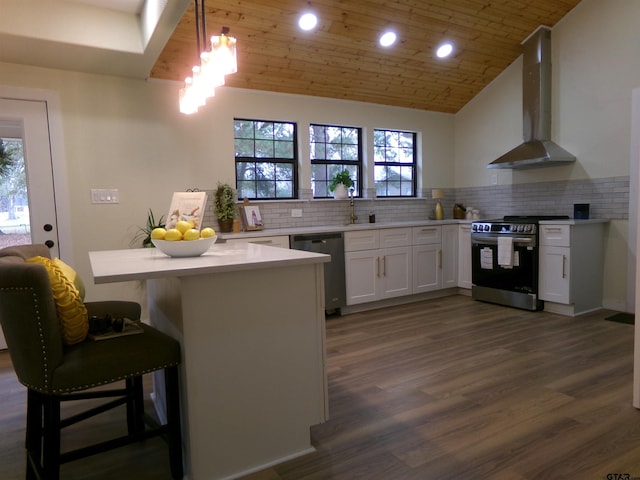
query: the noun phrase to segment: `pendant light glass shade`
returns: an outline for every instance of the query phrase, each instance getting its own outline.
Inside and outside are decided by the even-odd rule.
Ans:
[[[210,50],[199,51],[200,63],[192,68],[192,76],[185,79],[184,85],[179,92],[179,103],[180,113],[191,114],[198,112],[198,108],[205,105],[207,99],[215,95],[215,88],[225,84],[225,75],[237,72],[236,38],[228,36],[229,28],[223,26],[221,34],[210,38]],[[198,48],[200,48],[200,31],[204,32],[202,39],[206,39],[206,21],[204,11],[204,0],[201,2],[202,16],[200,21],[198,14],[199,8],[199,1],[195,0],[196,24],[196,33]],[[203,41],[203,46],[207,43]]]
[[[232,74],[237,72],[236,39],[229,36],[224,32],[220,36],[211,36],[211,51],[214,61],[224,75]]]

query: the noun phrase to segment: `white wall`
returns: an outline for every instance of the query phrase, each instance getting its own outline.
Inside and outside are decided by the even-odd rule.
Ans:
[[[128,248],[139,226],[144,226],[149,207],[158,215],[165,214],[173,192],[195,187],[212,189],[218,180],[234,182],[233,117],[245,117],[298,122],[302,164],[308,159],[308,123],[315,122],[362,126],[367,133],[378,127],[418,131],[425,154],[425,188],[453,186],[453,115],[302,96],[282,95],[221,88],[207,106],[193,116],[184,116],[178,112],[177,85],[52,70],[12,64],[0,64],[0,85],[18,86],[56,91],[60,99],[68,176],[73,246],[73,263],[84,278],[92,278],[87,253],[92,250]],[[117,296],[139,300],[143,294],[141,284],[92,286],[88,280],[88,300]],[[119,188],[120,203],[116,205],[91,205],[89,190],[93,188]],[[310,188],[310,170],[302,167],[302,188]],[[366,153],[372,155],[372,147]]]
[[[640,30],[637,23],[640,18],[640,2],[625,0],[583,0],[552,30],[552,139],[578,157],[577,161],[573,166],[500,172],[500,183],[519,183],[566,179],[601,178],[628,175],[631,107],[631,91],[640,84],[640,57],[636,49],[640,42]],[[499,156],[522,142],[522,61],[521,57],[463,108],[455,117],[455,163],[457,187],[490,185],[490,174],[497,170],[486,170],[486,165]]]

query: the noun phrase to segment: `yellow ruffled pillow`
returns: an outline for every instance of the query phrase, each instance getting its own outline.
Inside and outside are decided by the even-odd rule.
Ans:
[[[58,267],[69,281],[75,286],[79,293],[81,300],[85,301],[84,300],[85,296],[85,287],[83,282],[81,278],[73,268],[58,258],[57,257],[52,260],[54,264]]]
[[[48,273],[61,330],[63,341],[66,345],[70,345],[81,342],[87,337],[89,325],[88,322],[88,313],[81,297],[80,293],[72,281],[68,278],[60,267],[55,261],[45,257],[37,256],[26,260],[27,263],[34,263],[44,265]]]

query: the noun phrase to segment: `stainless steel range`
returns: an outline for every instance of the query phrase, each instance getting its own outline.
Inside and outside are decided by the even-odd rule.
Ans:
[[[538,221],[543,220],[565,219],[569,216],[507,216],[502,219],[479,221],[473,222],[471,228],[472,260],[472,299],[530,310],[541,310],[544,306],[543,301],[538,298],[538,272],[539,264]]]

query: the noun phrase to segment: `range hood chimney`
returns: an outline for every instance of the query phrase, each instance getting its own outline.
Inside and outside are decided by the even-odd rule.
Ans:
[[[566,165],[576,161],[576,157],[551,141],[551,30],[545,26],[541,26],[523,42],[523,135],[524,143],[511,150],[488,165],[487,168],[519,169],[537,168],[551,166]]]

